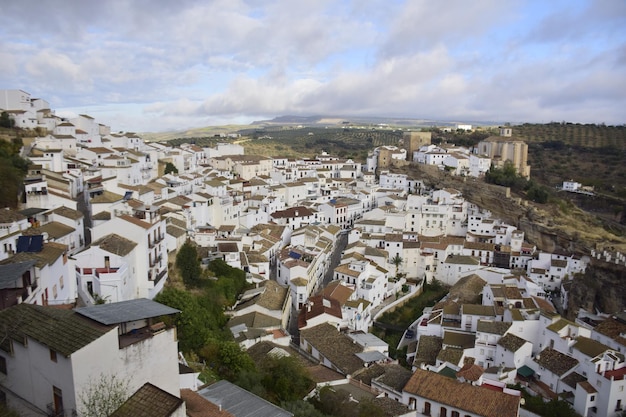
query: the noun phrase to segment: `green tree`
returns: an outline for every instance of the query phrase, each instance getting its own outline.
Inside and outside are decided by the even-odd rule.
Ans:
[[[117,375],[111,375],[101,374],[99,378],[87,385],[79,395],[80,404],[79,408],[81,416],[88,417],[107,417],[120,407],[130,395],[128,381],[120,379]]]
[[[402,266],[403,260],[403,258],[398,254],[397,253],[391,261],[395,265],[396,273],[396,278],[398,275],[400,266]]]
[[[295,400],[297,401],[292,401],[281,404],[281,408],[293,413],[294,417],[327,417],[325,414],[318,410],[310,403],[306,401],[302,400]]]
[[[10,118],[9,113],[3,110],[0,114],[0,127],[9,128],[13,128],[15,124],[14,120]]]
[[[199,357],[205,361],[220,377],[232,381],[236,381],[241,373],[246,372],[251,372],[256,370],[255,364],[246,351],[243,350],[237,342],[212,339],[200,350]]]
[[[201,273],[201,268],[196,247],[189,241],[181,246],[176,256],[176,267],[180,273],[183,281],[185,285],[190,287],[197,286],[200,281]]]
[[[26,174],[28,165],[28,161],[20,157],[19,153],[22,146],[22,139],[16,138],[10,141],[0,140],[0,187],[3,191],[0,195],[0,207],[17,207],[18,197],[22,189],[23,179]]]
[[[345,390],[337,390],[329,386],[324,386],[318,390],[315,396],[308,401],[314,405],[316,409],[325,414],[335,416],[343,416],[344,409],[348,405],[349,395]]]
[[[179,344],[179,348],[182,352],[187,353],[196,351],[202,348],[207,342],[211,334],[211,328],[217,328],[220,324],[216,318],[210,314],[209,310],[203,307],[197,297],[188,292],[172,287],[166,287],[155,297],[155,301],[176,309],[182,311],[173,320],[170,324],[176,325]],[[168,321],[172,319],[165,318],[164,320]]]
[[[164,174],[168,174],[172,173],[174,174],[178,174],[178,170],[174,164],[170,162],[167,162],[164,170]]]
[[[314,383],[309,376],[307,371],[303,365],[296,358],[289,356],[281,357],[267,356],[260,366],[262,375],[262,383],[268,394],[267,399],[277,404],[290,401],[295,401],[307,395],[314,388]]]
[[[221,304],[230,306],[234,304],[238,295],[243,291],[246,285],[246,275],[244,271],[240,269],[231,267],[224,261],[220,259],[215,259],[209,263],[208,268],[218,279],[215,281],[209,281],[208,288],[212,290],[213,296],[219,295],[222,299]]]

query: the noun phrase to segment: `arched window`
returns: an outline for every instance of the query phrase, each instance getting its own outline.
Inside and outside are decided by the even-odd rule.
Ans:
[[[440,410],[440,417],[446,417],[447,415],[447,409],[445,407],[441,407]]]
[[[424,412],[423,414],[427,415],[431,415],[431,404],[429,402],[425,402],[424,407]]]

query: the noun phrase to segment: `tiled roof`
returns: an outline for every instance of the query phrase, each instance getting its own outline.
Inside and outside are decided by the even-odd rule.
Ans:
[[[188,389],[181,389],[181,399],[185,402],[186,408],[186,413],[188,417],[234,417],[233,414],[221,409],[218,405],[214,404],[197,393]]]
[[[479,320],[477,323],[477,332],[483,332],[487,333],[500,335],[504,335],[509,328],[511,327],[512,323],[510,322],[503,322],[492,320]]]
[[[422,335],[419,339],[416,353],[414,361],[414,365],[419,365],[423,363],[427,365],[435,365],[439,353],[442,349],[442,338],[437,336],[430,336]]]
[[[324,296],[328,298],[332,298],[338,301],[340,305],[344,305],[352,295],[354,291],[350,288],[344,285],[339,281],[333,281],[326,286],[322,292]]]
[[[626,334],[626,323],[620,321],[613,317],[609,317],[597,325],[594,330],[614,340],[624,346],[626,346],[626,338],[623,337],[622,334]]]
[[[372,399],[372,403],[376,406],[382,409],[386,416],[395,416],[410,415],[411,412],[409,407],[391,398],[385,397],[379,397]]]
[[[102,203],[110,203],[120,201],[123,199],[123,196],[109,191],[104,190],[102,194],[95,196],[91,199],[91,203],[93,204]]]
[[[7,330],[9,338],[20,343],[27,337],[31,338],[57,352],[67,357],[96,340],[113,328],[90,322],[71,310],[67,310],[28,304],[19,304],[11,308],[0,311],[0,327]],[[7,348],[8,338],[2,342],[3,349]]]
[[[507,334],[500,338],[497,344],[512,352],[515,352],[523,346],[527,341],[511,333],[507,333]]]
[[[587,379],[586,377],[576,372],[572,372],[562,379],[562,381],[572,388],[575,389],[577,384],[588,380]]]
[[[305,340],[316,349],[336,367],[339,371],[345,375],[351,374],[363,367],[363,361],[356,356],[356,353],[362,352],[362,348],[345,335],[341,333],[333,326],[327,323],[324,323],[308,329],[301,330],[301,338]]]
[[[472,315],[485,316],[495,316],[495,311],[493,306],[482,305],[478,304],[464,304],[460,307],[462,308],[462,314]]]
[[[463,356],[464,350],[460,348],[451,347],[447,347],[440,350],[439,354],[437,355],[436,360],[442,362],[447,362],[454,365],[458,366]]]
[[[43,248],[40,252],[20,252],[11,257],[0,262],[2,265],[13,263],[28,261],[35,261],[35,266],[38,268],[42,268],[55,262],[67,251],[67,246],[59,243],[51,242],[45,242]]]
[[[183,400],[147,382],[129,398],[114,412],[109,417],[170,417],[181,407]]]
[[[593,358],[601,354],[610,349],[609,347],[599,342],[589,338],[580,336],[576,340],[576,342],[573,347],[582,353],[592,358]]]
[[[227,325],[230,329],[240,324],[245,324],[248,329],[254,328],[261,329],[273,328],[280,327],[281,323],[280,319],[273,317],[257,312],[251,312],[246,314],[239,316],[234,317],[229,320]]]
[[[484,372],[483,368],[473,363],[467,363],[455,374],[459,378],[463,378],[468,381],[478,381]]]
[[[303,206],[296,207],[291,207],[284,210],[277,211],[271,214],[270,217],[275,218],[289,218],[304,217],[308,217],[314,215],[314,212],[308,208]]]
[[[474,414],[486,417],[518,417],[520,397],[515,396],[465,383],[421,369],[417,369],[404,389],[405,392]]]
[[[109,234],[96,241],[90,245],[94,247],[99,247],[103,250],[116,255],[121,256],[125,256],[129,254],[137,245],[136,243],[116,234]]]
[[[342,313],[341,306],[337,300],[331,298],[327,298],[322,295],[318,295],[309,298],[309,299],[302,308],[298,317],[298,325],[300,329],[306,326],[308,321],[324,314],[328,314],[342,320]]]
[[[474,347],[475,343],[475,334],[463,333],[449,331],[445,331],[443,339],[443,345],[454,347],[465,348],[463,349]]]
[[[51,212],[59,215],[73,220],[77,220],[83,218],[84,216],[80,211],[69,208],[64,206],[61,206],[51,211]]]
[[[40,235],[46,233],[52,240],[61,238],[70,234],[76,231],[76,229],[59,222],[53,221],[38,227],[32,227],[23,231],[23,234],[32,236],[35,235]]]
[[[577,366],[579,362],[575,359],[558,351],[551,348],[547,348],[538,354],[534,361],[541,366],[556,375],[561,376],[566,372]]]
[[[141,227],[145,229],[150,229],[153,225],[149,223],[132,216],[128,215],[123,215],[118,217],[130,223]]]
[[[263,283],[264,290],[257,296],[237,306],[237,310],[240,310],[254,304],[267,308],[269,310],[281,310],[283,306],[285,299],[288,295],[288,288],[283,286],[272,280],[268,280]]]
[[[376,381],[389,387],[390,387],[399,392],[401,392],[406,384],[410,379],[412,375],[412,372],[400,365],[396,364],[391,364],[384,366],[383,370],[384,370],[383,374],[375,378]]]

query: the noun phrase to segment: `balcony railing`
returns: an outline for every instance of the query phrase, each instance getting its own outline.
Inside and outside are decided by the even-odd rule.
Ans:
[[[54,405],[54,403],[49,403],[46,408],[47,408],[46,412],[47,416],[52,417],[77,417],[78,415],[75,409],[68,410],[64,410],[56,411]]]

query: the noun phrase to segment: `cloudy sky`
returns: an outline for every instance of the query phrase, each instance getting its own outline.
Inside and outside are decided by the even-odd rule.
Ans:
[[[626,0],[472,0],[331,0],[23,0],[0,2],[0,89],[21,89],[48,101],[57,114],[86,113],[117,130],[148,132],[247,122],[282,115],[386,116],[461,121],[528,122],[568,121],[619,124],[626,123]]]

